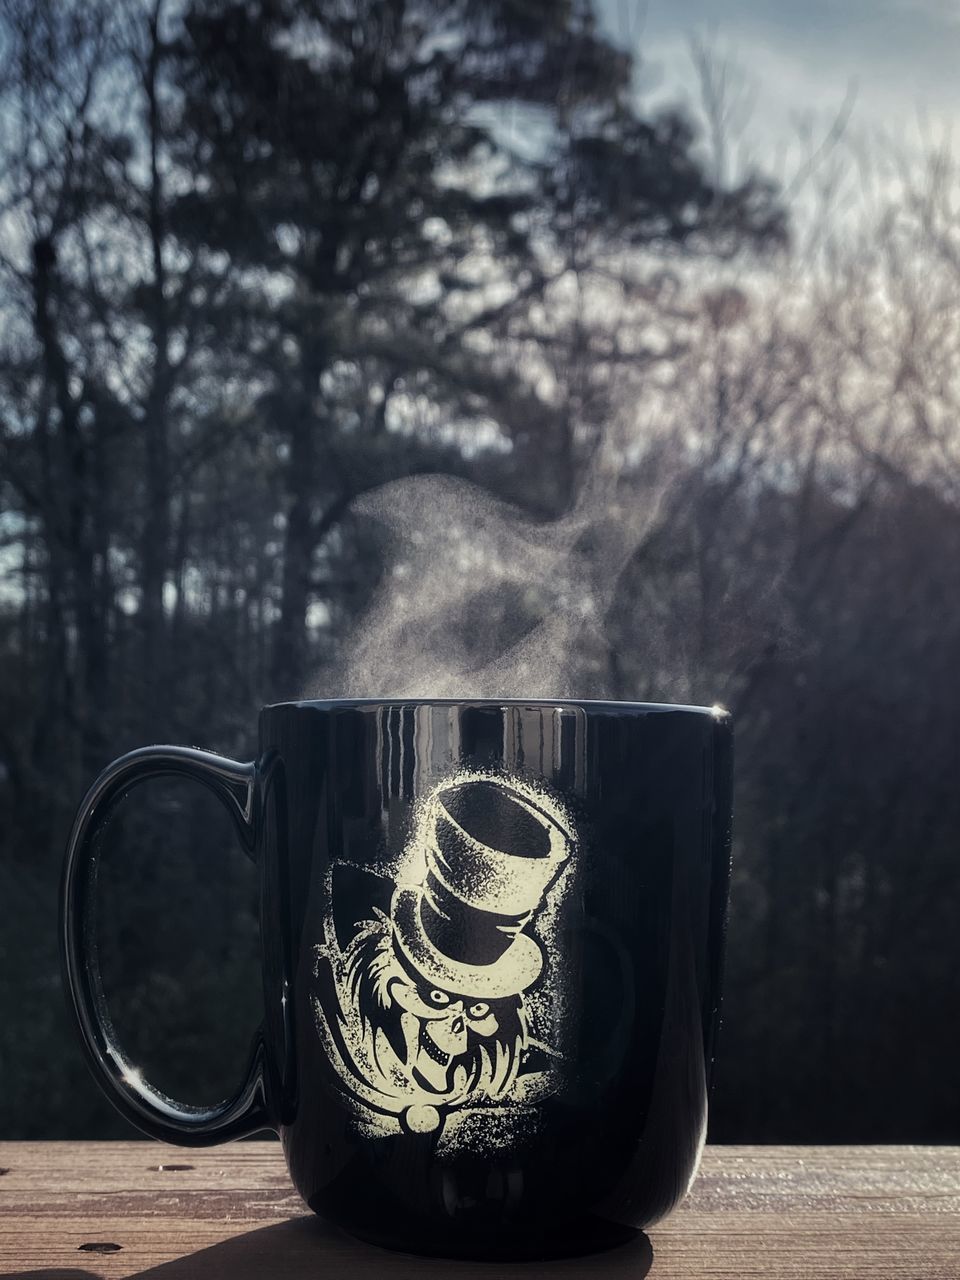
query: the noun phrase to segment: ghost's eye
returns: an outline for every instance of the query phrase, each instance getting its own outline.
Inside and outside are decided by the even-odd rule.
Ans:
[[[468,1016],[473,1019],[482,1019],[490,1012],[490,1006],[484,1002],[477,1002],[468,1007]]]
[[[429,998],[432,1003],[438,1006],[444,1006],[450,1003],[450,997],[444,992],[438,989],[432,989],[429,994]]]

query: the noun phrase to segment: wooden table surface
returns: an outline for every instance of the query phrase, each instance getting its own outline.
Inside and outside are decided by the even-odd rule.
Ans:
[[[0,1275],[66,1280],[137,1276],[160,1280],[351,1278],[495,1277],[499,1280],[532,1280],[539,1275],[566,1277],[651,1277],[655,1280],[743,1280],[747,1277],[818,1280],[960,1280],[960,1148],[878,1147],[708,1147],[700,1176],[682,1208],[635,1243],[591,1258],[541,1264],[493,1265],[431,1261],[386,1253],[358,1243],[308,1213],[289,1183],[278,1143],[257,1141],[197,1151],[145,1143],[0,1143]]]

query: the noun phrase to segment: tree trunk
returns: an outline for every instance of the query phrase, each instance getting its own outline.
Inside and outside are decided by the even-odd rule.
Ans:
[[[72,392],[69,365],[60,340],[56,302],[56,248],[52,241],[40,238],[34,245],[32,282],[34,331],[41,350],[47,405],[57,413],[55,424],[47,408],[42,409],[38,428],[44,483],[48,561],[48,625],[51,650],[49,698],[55,699],[54,689],[60,689],[74,730],[79,730],[80,766],[86,776],[102,766],[99,725],[102,665],[102,636],[97,617],[96,577],[91,529],[88,448],[80,421],[81,402]],[[72,604],[75,640],[75,682],[71,684],[66,610]]]
[[[287,488],[289,501],[284,537],[280,615],[275,633],[272,654],[271,686],[273,697],[284,699],[298,697],[307,676],[307,610],[309,602],[313,556],[320,534],[313,518],[319,480],[319,422],[315,407],[322,374],[326,361],[322,342],[312,335],[302,334],[299,387],[291,407]]]
[[[145,409],[146,508],[141,541],[141,611],[143,642],[143,667],[142,674],[144,730],[156,735],[164,731],[166,715],[168,677],[164,603],[164,587],[170,551],[170,470],[168,414],[171,379],[169,348],[170,337],[164,256],[164,197],[159,158],[162,139],[158,92],[158,82],[161,47],[159,32],[160,4],[156,4],[150,23],[150,45],[143,79],[149,134],[151,179],[149,188],[148,225],[152,259],[149,319],[154,349],[153,377]]]
[[[288,478],[289,505],[284,539],[280,617],[274,640],[271,680],[273,695],[278,698],[294,698],[299,694],[306,674],[307,648],[306,620],[315,537],[312,514],[316,485],[316,469],[315,424],[307,411],[296,420],[291,433]]]
[[[170,506],[169,457],[165,401],[158,395],[149,406],[145,423],[146,509],[141,538],[141,590],[143,729],[154,734],[162,733],[165,725],[167,682],[167,651],[163,597],[170,537]]]

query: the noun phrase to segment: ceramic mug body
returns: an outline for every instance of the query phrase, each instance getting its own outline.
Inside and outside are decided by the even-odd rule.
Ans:
[[[730,718],[712,709],[609,703],[366,701],[279,704],[261,712],[259,761],[246,766],[178,748],[151,748],[118,761],[95,785],[81,809],[68,854],[64,888],[64,967],[81,1033],[95,1074],[122,1111],[149,1133],[178,1142],[214,1142],[269,1126],[279,1131],[294,1184],[310,1208],[365,1239],[406,1251],[481,1258],[574,1253],[618,1243],[671,1210],[695,1174],[703,1139],[718,1012],[729,865],[731,748]],[[222,796],[260,867],[265,1018],[243,1086],[218,1109],[185,1108],[151,1089],[112,1038],[93,957],[85,946],[96,833],[110,807],[136,781],[170,771],[190,773]]]

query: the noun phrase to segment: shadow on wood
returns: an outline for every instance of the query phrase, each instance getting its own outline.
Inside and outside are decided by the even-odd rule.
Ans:
[[[245,1233],[185,1257],[139,1272],[134,1280],[259,1280],[266,1275],[281,1275],[287,1280],[316,1280],[317,1275],[349,1275],[357,1280],[368,1276],[383,1280],[471,1280],[482,1276],[489,1280],[492,1264],[426,1258],[385,1251],[363,1243],[318,1218],[306,1216]],[[649,1239],[641,1233],[628,1244],[598,1255],[548,1262],[550,1274],[574,1280],[598,1277],[641,1279],[649,1272],[654,1257]],[[531,1280],[537,1266],[536,1262],[496,1263],[497,1280]]]
[[[99,1275],[88,1271],[69,1268],[45,1268],[43,1269],[0,1273],[0,1280],[100,1280]]]

